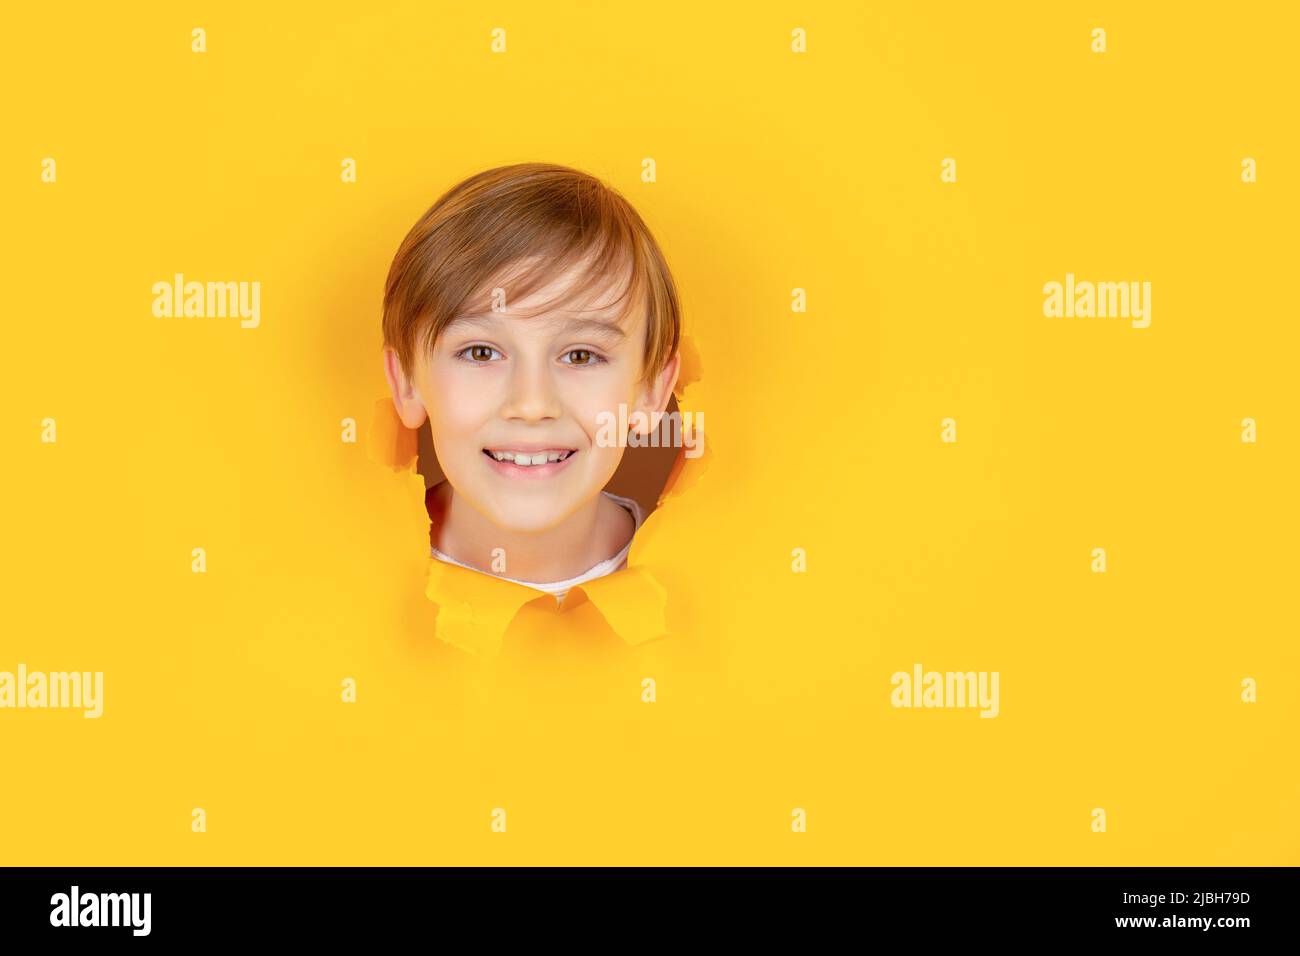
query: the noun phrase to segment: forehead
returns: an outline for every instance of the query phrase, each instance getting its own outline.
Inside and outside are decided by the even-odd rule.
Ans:
[[[480,333],[498,332],[504,329],[531,330],[543,335],[579,335],[603,340],[612,347],[634,339],[635,323],[621,322],[613,315],[563,312],[524,317],[504,312],[488,312],[457,317],[447,324],[442,334],[445,338]]]
[[[476,330],[525,324],[539,332],[554,334],[577,332],[601,335],[612,341],[631,339],[647,319],[628,285],[631,280],[630,267],[627,275],[600,275],[592,272],[587,259],[545,275],[545,263],[531,259],[508,267],[472,300],[462,312],[446,324],[443,334],[456,334]],[[511,289],[520,287],[527,289],[519,298],[512,297]]]

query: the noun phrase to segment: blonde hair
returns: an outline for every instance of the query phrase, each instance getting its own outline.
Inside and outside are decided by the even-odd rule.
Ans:
[[[589,257],[588,274],[603,279],[630,270],[630,276],[616,302],[645,303],[648,319],[642,371],[646,380],[661,371],[677,350],[680,339],[680,310],[677,290],[661,250],[639,214],[622,195],[592,175],[573,168],[547,163],[525,163],[489,169],[464,180],[444,193],[408,232],[393,260],[386,283],[382,318],[384,345],[394,349],[406,374],[414,372],[416,355],[428,353],[447,324],[458,316],[486,312],[491,287],[506,287],[509,301],[520,300]],[[593,286],[576,281],[571,288],[573,295]],[[503,279],[513,270],[508,287]]]

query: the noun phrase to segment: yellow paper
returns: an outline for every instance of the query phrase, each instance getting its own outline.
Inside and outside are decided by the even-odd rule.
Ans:
[[[855,864],[1294,865],[1300,862],[1295,544],[1300,535],[1294,301],[1297,13],[1291,5],[775,3],[646,5],[321,3],[304,12],[253,1],[190,6],[153,2],[132,7],[16,5],[0,38],[0,80],[8,95],[0,172],[7,309],[2,428],[6,508],[0,671],[103,673],[102,715],[71,708],[0,708],[0,854],[6,864]],[[444,190],[473,172],[523,159],[568,163],[600,175],[629,198],[656,234],[679,286],[690,345],[678,402],[707,416],[708,454],[685,467],[635,538],[627,570],[582,586],[565,602],[431,562],[415,443],[385,419],[379,311],[388,264],[410,226]],[[1045,315],[1045,285],[1077,281],[1150,283],[1150,322]],[[999,674],[999,707],[895,707],[893,678],[933,673]],[[259,283],[256,318],[207,310],[207,283]],[[175,276],[203,284],[201,315],[154,315]]]

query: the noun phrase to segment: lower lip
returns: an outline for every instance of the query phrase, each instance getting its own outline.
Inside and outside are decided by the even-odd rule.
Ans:
[[[500,474],[506,477],[523,480],[538,480],[554,476],[567,467],[577,455],[576,451],[561,461],[539,465],[520,466],[511,461],[500,461],[482,452],[483,456],[490,466]]]

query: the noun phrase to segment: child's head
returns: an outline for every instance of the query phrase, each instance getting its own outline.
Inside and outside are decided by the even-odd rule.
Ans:
[[[497,526],[520,532],[552,529],[595,499],[613,476],[623,455],[624,435],[612,445],[606,421],[642,423],[665,410],[677,378],[680,319],[677,293],[662,253],[640,216],[621,195],[587,173],[556,165],[533,163],[490,169],[448,190],[416,223],[399,248],[386,282],[383,320],[385,370],[399,415],[407,428],[419,428],[427,417],[438,462],[453,490]]]

